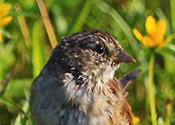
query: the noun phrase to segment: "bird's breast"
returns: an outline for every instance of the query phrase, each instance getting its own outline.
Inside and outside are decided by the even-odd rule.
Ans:
[[[111,86],[106,86],[108,85],[103,86],[102,82],[101,85],[102,86],[94,86],[96,87],[92,90],[90,86],[89,86],[85,89],[84,87],[80,87],[77,89],[75,89],[76,87],[75,81],[70,82],[72,83],[66,84],[69,85],[65,88],[70,91],[69,92],[67,92],[68,96],[72,102],[72,106],[77,109],[72,111],[73,115],[77,116],[79,120],[77,120],[81,122],[80,124],[84,125],[88,123],[90,124],[88,125],[95,125],[99,124],[101,125],[106,124],[104,125],[109,125],[111,124],[111,120],[116,113],[115,112],[116,108],[118,111],[119,112],[121,112],[121,108],[123,104],[122,99],[120,99],[119,95],[115,94],[117,93],[114,88],[111,88]],[[68,109],[69,111],[71,110],[69,109]],[[117,105],[117,109],[116,107]]]

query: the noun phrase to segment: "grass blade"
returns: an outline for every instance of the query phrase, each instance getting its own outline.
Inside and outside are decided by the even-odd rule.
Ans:
[[[105,13],[108,13],[118,24],[123,31],[127,37],[132,49],[135,54],[138,54],[139,48],[137,44],[137,42],[133,35],[132,30],[129,26],[125,21],[116,10],[101,0],[97,0],[99,1],[96,1],[96,5],[99,9]]]
[[[173,33],[175,30],[175,0],[170,0],[171,14],[171,18]]]
[[[32,47],[33,51],[32,49],[32,55],[33,71],[33,77],[36,77],[38,75],[41,70],[43,66],[46,62],[46,54],[45,50],[46,50],[43,45],[40,39],[41,31],[40,32],[41,28],[41,21],[37,20],[39,21],[36,21],[33,28],[32,37],[33,38]]]
[[[73,26],[71,30],[70,29],[70,33],[76,32],[80,31],[89,14],[89,13],[94,2],[94,0],[87,0],[82,9],[80,12],[79,16],[77,17],[76,21]]]

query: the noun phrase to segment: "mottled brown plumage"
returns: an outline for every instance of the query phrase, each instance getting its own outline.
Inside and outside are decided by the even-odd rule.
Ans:
[[[119,67],[120,63],[134,62],[135,60],[124,51],[118,41],[113,36],[106,32],[98,30],[89,30],[87,31],[81,32],[70,35],[66,37],[62,38],[61,43],[54,50],[48,62],[43,69],[38,77],[34,81],[31,90],[31,99],[30,103],[32,116],[34,121],[35,125],[132,125],[132,113],[131,108],[129,104],[126,99],[125,90],[126,85],[135,78],[131,77],[124,76],[120,81],[114,78],[114,73]],[[128,80],[124,79],[128,77]]]

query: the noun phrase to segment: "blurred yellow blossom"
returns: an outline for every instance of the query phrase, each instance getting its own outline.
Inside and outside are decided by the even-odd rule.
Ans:
[[[0,43],[3,39],[2,38],[2,34],[0,32]]]
[[[7,16],[11,8],[11,5],[6,3],[5,4],[1,4],[0,7],[0,26],[4,26],[8,24],[12,19],[12,16]],[[0,32],[0,42],[4,41],[3,40],[2,34]]]
[[[132,117],[133,121],[133,124],[137,124],[140,120],[140,118],[133,115]]]
[[[5,26],[6,25],[12,20],[12,16],[7,16],[11,8],[11,5],[9,4],[3,4],[1,5],[0,6],[0,26]]]
[[[138,30],[134,28],[133,31],[137,39],[145,46],[149,48],[164,47],[166,45],[172,40],[173,36],[174,35],[170,35],[166,40],[164,38],[166,30],[166,23],[164,19],[161,19],[156,22],[154,18],[152,16],[148,16],[146,22],[145,26],[146,28],[147,34],[146,36],[142,36],[142,35]]]

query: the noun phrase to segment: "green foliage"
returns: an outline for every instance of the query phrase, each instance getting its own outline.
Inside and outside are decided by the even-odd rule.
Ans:
[[[0,43],[0,80],[2,80],[5,76],[5,74],[7,74],[9,70],[14,64],[16,59],[15,60],[15,56],[13,52],[14,45],[10,43],[9,43],[5,45],[2,44],[4,43]]]
[[[166,37],[175,32],[175,4],[174,0],[169,0],[165,1],[161,0],[149,0],[145,1],[137,0],[120,0],[116,1],[112,0],[85,0],[87,1],[79,0],[80,1],[74,0],[48,0],[44,1],[54,28],[58,42],[62,36],[68,35],[69,33],[91,29],[99,29],[104,30],[116,36],[122,47],[136,59],[138,63],[122,64],[120,69],[116,73],[116,77],[118,78],[127,72],[136,69],[142,69],[142,73],[135,82],[130,85],[128,89],[129,94],[127,98],[131,105],[133,110],[133,113],[141,119],[138,125],[146,125],[151,124],[151,113],[149,109],[148,88],[148,82],[149,64],[152,51],[145,47],[137,40],[133,34],[132,29],[137,28],[141,33],[146,34],[145,23],[147,16],[151,15],[158,19],[162,18],[166,20],[167,24],[167,28]],[[38,75],[42,68],[46,63],[52,51],[48,37],[37,4],[35,0],[17,0],[13,1],[7,0],[2,0],[0,3],[6,2],[12,4],[13,7],[9,14],[13,16],[13,20],[5,27],[0,27],[0,33],[2,33],[4,41],[0,43],[0,124],[31,125],[33,124],[31,118],[29,108],[30,87],[33,79]],[[175,42],[174,40],[164,48],[155,50],[154,53],[155,54],[153,67],[154,87],[155,106],[157,115],[157,123],[166,125],[175,124],[175,104],[170,101],[170,97],[175,98]],[[28,27],[21,27],[18,18],[20,16],[24,16],[27,26]],[[22,30],[28,29],[29,33],[29,39],[26,40]],[[18,2],[21,6],[21,12],[17,12],[14,8]],[[11,73],[11,69],[15,66],[15,73]]]
[[[46,54],[46,48],[44,48],[43,44],[44,43],[39,41],[43,41],[39,38],[41,37],[41,32],[42,34],[41,29],[42,29],[41,26],[41,20],[39,20],[35,22],[34,25],[32,32],[32,38],[33,36],[32,45],[32,60],[33,66],[32,64],[33,70],[33,75],[35,78],[38,74],[39,75],[40,72],[42,68],[46,62],[47,55]]]

